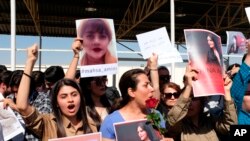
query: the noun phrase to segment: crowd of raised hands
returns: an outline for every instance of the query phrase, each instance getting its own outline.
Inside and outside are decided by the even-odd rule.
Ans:
[[[248,95],[246,93],[250,76],[250,49],[248,49],[241,66],[234,66],[223,74],[224,86],[225,93],[223,97],[223,103],[220,116],[207,115],[204,109],[208,98],[204,96],[202,97],[195,97],[193,93],[193,83],[199,79],[199,70],[187,63],[184,77],[184,87],[182,88],[177,84],[171,81],[168,69],[166,68],[167,74],[161,74],[164,67],[158,65],[158,55],[154,53],[147,61],[145,70],[139,68],[128,70],[119,78],[119,88],[120,97],[111,100],[106,96],[107,82],[107,76],[104,76],[80,78],[79,82],[75,80],[76,73],[82,47],[82,40],[77,38],[72,42],[73,57],[66,74],[59,75],[60,66],[43,72],[42,82],[39,86],[35,78],[33,69],[38,57],[38,45],[35,44],[27,48],[27,57],[24,69],[19,77],[19,81],[11,79],[14,73],[7,73],[9,70],[4,70],[0,73],[1,81],[1,89],[0,93],[5,97],[2,100],[4,108],[9,107],[14,110],[23,122],[27,134],[32,135],[34,139],[47,141],[49,139],[78,135],[96,132],[102,132],[102,141],[111,141],[116,139],[113,123],[145,119],[148,113],[145,101],[151,98],[155,98],[159,100],[157,110],[160,115],[160,123],[162,127],[166,129],[166,133],[161,135],[161,140],[169,141],[174,140],[205,140],[214,141],[228,139],[230,131],[230,125],[235,125],[239,123],[246,124],[250,124],[250,118],[247,114],[242,116],[243,111],[249,113]],[[9,81],[4,82],[4,78],[9,78]],[[237,109],[235,107],[236,103]]]

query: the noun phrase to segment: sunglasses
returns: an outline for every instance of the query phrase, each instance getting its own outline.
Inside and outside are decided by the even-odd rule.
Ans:
[[[101,86],[105,84],[106,84],[107,80],[108,81],[107,77],[97,77],[92,80],[92,81],[96,83],[96,85]]]
[[[173,95],[175,97],[173,98],[178,98],[180,95],[180,93],[175,92],[173,93],[164,93],[164,99],[168,99],[172,98]]]

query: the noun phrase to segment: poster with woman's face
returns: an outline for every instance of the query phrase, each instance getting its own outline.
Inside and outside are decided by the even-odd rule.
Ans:
[[[194,81],[193,84],[193,92],[195,97],[203,96],[218,95],[224,95],[224,84],[222,75],[223,69],[223,64],[221,40],[220,36],[219,36],[211,31],[203,29],[185,29],[184,31],[187,49],[188,53],[189,61],[191,62],[191,66],[198,71],[198,80]]]
[[[81,77],[100,76],[114,74],[118,73],[117,72],[117,65],[118,61],[117,54],[116,41],[114,28],[114,24],[112,19],[94,18],[90,18],[92,19],[84,19],[76,20],[76,25],[77,37],[82,39],[82,50],[80,59],[79,63],[81,67],[80,66],[81,73]]]
[[[160,140],[160,137],[157,135],[156,131],[149,122],[148,123],[146,119],[140,119],[142,120],[127,121],[116,123],[114,125],[115,132],[116,136],[116,140],[119,141],[151,141]]]
[[[227,35],[227,54],[244,54],[246,51],[246,39],[243,33],[238,31],[226,31]]]

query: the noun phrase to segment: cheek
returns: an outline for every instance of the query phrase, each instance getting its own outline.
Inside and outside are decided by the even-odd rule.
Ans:
[[[244,96],[243,101],[246,105],[250,105],[250,96]]]
[[[58,97],[57,98],[57,106],[60,107],[61,110],[63,106],[64,107],[65,104],[66,106],[65,101],[65,100]]]
[[[105,40],[102,42],[104,47],[108,48],[109,42],[108,40]]]

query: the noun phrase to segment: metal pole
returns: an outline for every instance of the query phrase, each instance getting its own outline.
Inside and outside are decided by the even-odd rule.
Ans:
[[[171,19],[171,25],[170,23],[171,27],[171,41],[172,47],[176,47],[174,46],[175,44],[175,11],[174,6],[175,8],[174,1],[175,0],[171,0],[170,3],[170,8],[171,6],[170,11],[171,17],[170,15]],[[175,72],[174,74],[175,70],[175,63],[171,63],[171,80],[174,81],[175,79]]]
[[[10,40],[11,44],[11,69],[13,72],[16,68],[16,2],[15,0],[11,0],[10,2],[11,8],[11,42]]]
[[[41,60],[42,50],[41,52],[42,46],[42,38],[40,34],[40,36],[39,40],[40,38],[39,43],[40,44],[39,47],[40,51],[39,52],[39,71],[41,71]]]

